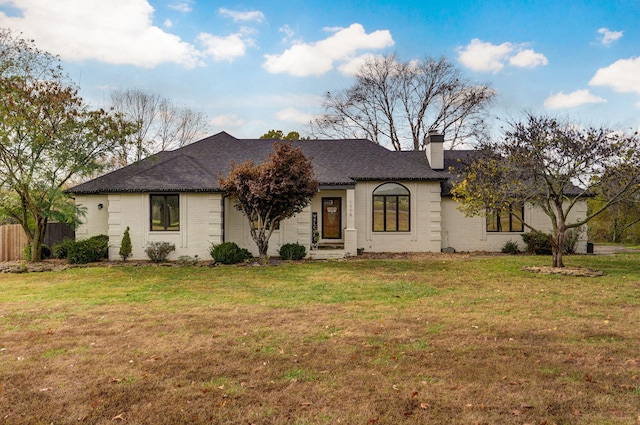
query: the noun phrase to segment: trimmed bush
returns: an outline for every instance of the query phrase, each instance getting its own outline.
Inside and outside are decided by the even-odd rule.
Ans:
[[[167,261],[168,255],[176,249],[174,244],[167,242],[149,242],[145,248],[145,252],[151,261],[155,263],[159,263]]]
[[[252,254],[247,249],[241,248],[234,242],[226,242],[216,245],[211,244],[210,251],[211,257],[217,262],[225,264],[236,264],[253,258]]]
[[[60,242],[56,243],[53,247],[52,252],[52,256],[57,259],[67,259],[68,255],[68,249],[76,242],[72,239],[66,238]]]
[[[108,257],[108,245],[109,239],[107,235],[98,235],[87,239],[77,240],[72,244],[69,244],[67,252],[67,259],[70,264],[83,264],[100,261],[102,259]]]
[[[306,255],[306,247],[298,243],[288,243],[283,245],[282,245],[279,251],[280,258],[284,260],[299,260],[303,259]]]
[[[551,236],[545,233],[537,231],[531,231],[531,232],[523,234],[522,237],[527,246],[526,251],[533,254],[540,255],[551,255],[552,251]]]
[[[518,245],[515,241],[509,240],[504,245],[501,249],[502,253],[514,255],[519,253],[519,249]]]
[[[129,231],[129,227],[127,226],[124,233],[119,251],[119,254],[123,261],[126,261],[128,257],[132,255],[132,244]]]

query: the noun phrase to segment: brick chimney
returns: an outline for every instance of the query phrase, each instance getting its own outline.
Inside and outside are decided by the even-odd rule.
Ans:
[[[427,137],[428,143],[426,147],[426,154],[428,161],[430,165],[433,170],[440,170],[444,169],[444,156],[443,149],[444,139],[444,135],[440,134],[437,130],[429,130],[428,139]]]

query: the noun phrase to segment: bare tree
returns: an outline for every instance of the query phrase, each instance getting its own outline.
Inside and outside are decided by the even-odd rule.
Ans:
[[[495,95],[494,90],[485,85],[474,85],[463,78],[459,70],[445,58],[436,59],[428,58],[422,61],[399,62],[395,55],[373,58],[365,62],[355,77],[355,83],[350,87],[336,93],[327,92],[323,104],[325,113],[311,123],[312,134],[328,137],[365,137],[376,143],[389,146],[396,150],[410,149],[422,151],[428,143],[429,130],[437,130],[446,134],[446,140],[453,146],[467,138],[484,130],[484,116]]]
[[[171,148],[181,147],[190,143],[202,137],[206,134],[208,127],[207,118],[206,114],[194,110],[190,108],[185,107],[178,110],[177,121],[176,119],[177,128],[174,139],[169,146]]]
[[[161,97],[159,94],[138,89],[131,89],[122,91],[114,91],[111,95],[111,100],[114,110],[122,115],[130,121],[137,124],[137,132],[124,142],[123,153],[118,165],[122,166],[132,161],[138,161],[148,155],[163,150],[175,149],[194,141],[205,133],[207,128],[207,120],[205,114],[186,107],[182,108],[177,107],[170,99]]]
[[[112,105],[115,111],[125,117],[127,120],[136,124],[137,130],[124,142],[123,151],[122,165],[126,165],[130,160],[139,161],[153,150],[150,142],[154,140],[156,136],[153,129],[153,125],[159,113],[159,107],[161,102],[161,98],[159,94],[146,92],[139,89],[131,89],[133,90],[115,91],[111,93],[111,99]]]

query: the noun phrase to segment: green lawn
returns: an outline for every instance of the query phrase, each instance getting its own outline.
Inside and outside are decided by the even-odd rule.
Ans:
[[[278,266],[197,268],[144,266],[79,268],[56,272],[0,275],[0,423],[17,424],[125,423],[146,424],[358,424],[436,423],[451,424],[640,424],[640,253],[611,256],[568,256],[566,265],[604,270],[606,276],[591,278],[535,274],[521,270],[523,266],[548,265],[549,257],[511,256],[474,257],[437,255],[421,260],[362,260],[286,263]]]

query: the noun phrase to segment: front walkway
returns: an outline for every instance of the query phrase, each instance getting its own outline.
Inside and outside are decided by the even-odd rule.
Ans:
[[[596,244],[594,247],[594,254],[599,255],[610,255],[619,253],[632,252],[639,253],[640,249],[633,248],[629,248],[624,246],[614,245],[600,245]]]

